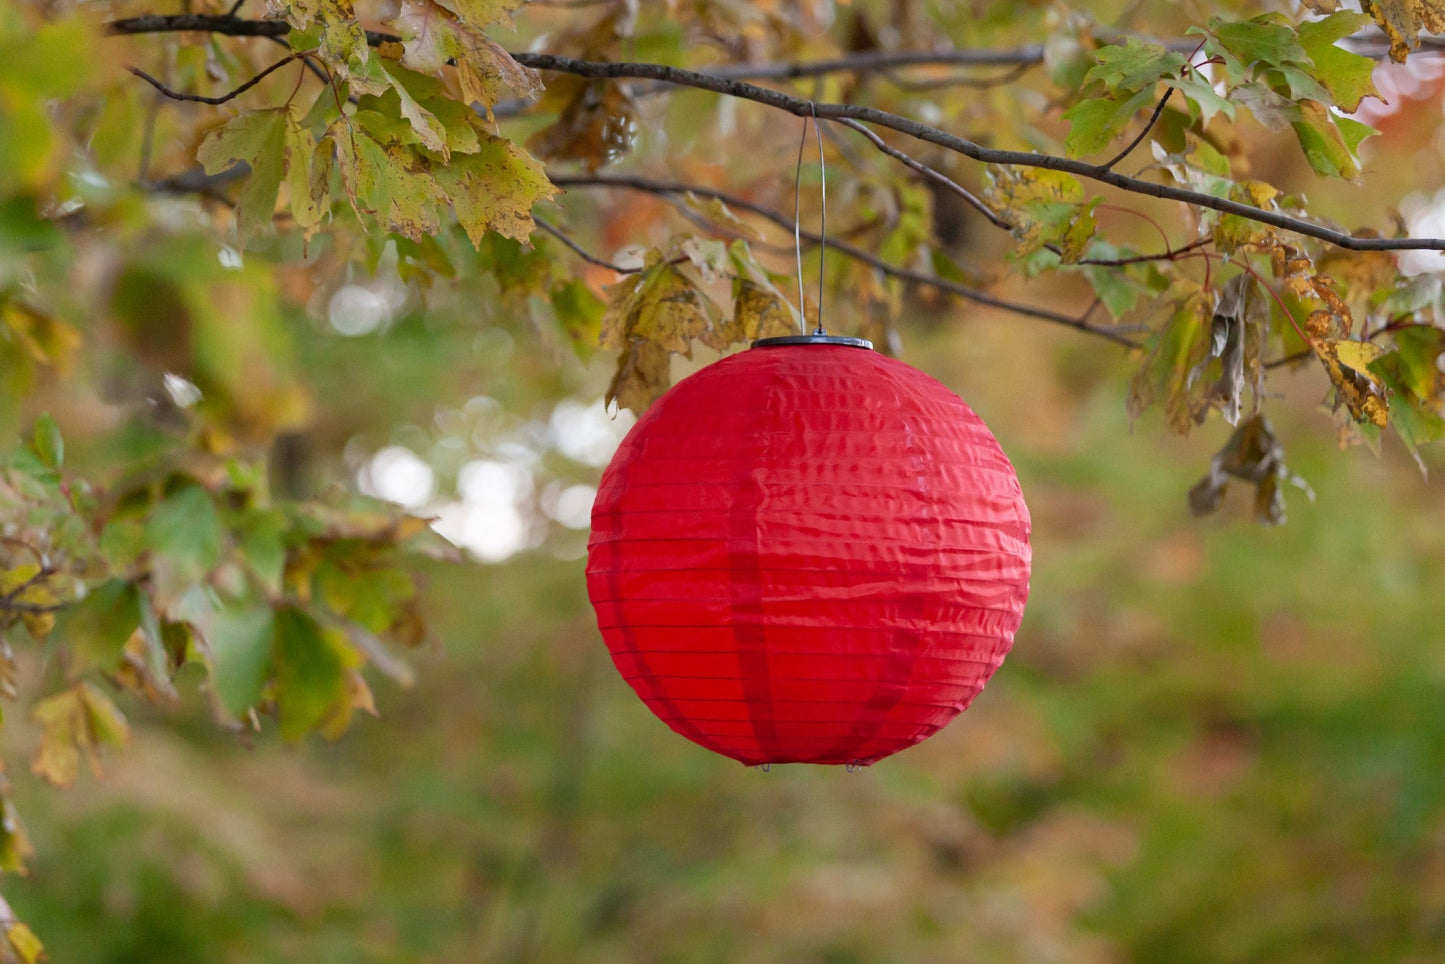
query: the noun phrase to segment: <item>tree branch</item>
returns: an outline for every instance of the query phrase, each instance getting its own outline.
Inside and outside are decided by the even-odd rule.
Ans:
[[[894,130],[924,142],[932,143],[983,163],[1021,166],[1060,171],[1140,195],[1178,201],[1195,207],[1212,209],[1351,250],[1445,250],[1445,238],[1360,238],[1299,218],[1196,191],[1124,175],[1097,164],[1053,155],[989,148],[967,139],[892,113],[861,105],[815,102],[738,80],[721,73],[704,73],[652,63],[600,62],[540,53],[519,52],[512,56],[524,66],[596,79],[650,79],[676,86],[689,87],[753,101],[799,116],[838,120],[848,119]],[[291,30],[285,21],[244,19],[210,15],[179,15],[130,18],[111,22],[111,31],[128,34],[188,30],[200,30],[236,36],[282,36]],[[368,30],[368,43],[378,44],[399,39],[393,35]],[[831,67],[835,62],[815,62],[813,68]],[[939,56],[935,53],[914,53],[918,59]]]
[[[628,268],[605,260],[592,254],[558,228],[544,220],[534,215],[533,220],[538,227],[556,238],[567,247],[585,261],[596,266],[608,269],[620,274],[637,274],[641,269],[636,267]]]
[[[144,71],[131,65],[126,68],[129,72],[145,81],[166,97],[177,101],[201,103],[214,106],[226,103],[255,86],[267,76],[289,63],[306,56],[306,53],[293,53],[269,66],[247,81],[225,94],[213,97],[190,94],[173,90],[154,77]]]
[[[525,66],[597,79],[642,78],[705,90],[761,103],[800,117],[811,116],[835,120],[849,119],[887,128],[942,147],[984,163],[1032,167],[1059,171],[1103,183],[1127,192],[1181,202],[1234,215],[1351,250],[1445,250],[1445,238],[1361,238],[1305,220],[1204,193],[1124,175],[1095,164],[1059,156],[990,148],[911,119],[867,106],[836,103],[817,103],[778,91],[716,76],[657,64],[586,61],[546,54],[518,53],[514,57]]]
[[[828,248],[899,280],[947,292],[973,302],[1059,325],[1100,337],[1130,348],[1139,347],[1135,341],[1112,329],[1093,325],[1082,319],[1048,309],[1029,306],[993,296],[953,281],[893,265],[862,249],[834,238],[827,241]],[[719,200],[730,207],[757,215],[790,233],[795,229],[793,220],[778,212],[734,194],[697,185],[658,181],[642,177],[619,175],[556,175],[549,178],[558,187],[620,188],[658,195],[695,195]],[[821,236],[807,229],[799,229],[800,236],[814,244],[822,243]]]

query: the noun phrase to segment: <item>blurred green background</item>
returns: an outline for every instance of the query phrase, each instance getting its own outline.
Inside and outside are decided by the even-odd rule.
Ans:
[[[961,392],[989,422],[1017,464],[1036,522],[1033,594],[1012,656],[969,711],[931,740],[862,772],[792,766],[753,771],[690,745],[653,718],[613,670],[586,603],[579,532],[556,527],[541,545],[495,565],[430,563],[426,590],[435,644],[415,658],[420,682],[410,691],[378,682],[380,721],[362,720],[338,742],[284,747],[268,732],[247,749],[213,727],[197,704],[160,716],[131,701],[126,712],[152,715],[127,753],[106,760],[107,777],[58,793],[21,771],[11,775],[38,852],[30,879],[11,881],[6,894],[59,961],[1429,961],[1445,956],[1445,649],[1440,628],[1445,555],[1439,475],[1427,483],[1392,439],[1381,456],[1333,447],[1323,376],[1312,368],[1277,380],[1290,394],[1266,406],[1317,501],[1291,489],[1288,525],[1268,530],[1250,522],[1250,491],[1231,492],[1218,517],[1189,519],[1184,496],[1228,431],[1213,423],[1180,441],[1150,415],[1129,430],[1121,393],[1130,362],[1111,348],[1014,321],[967,317],[905,335],[906,356]],[[446,353],[449,336],[411,317],[362,346],[376,357],[404,358],[409,338]],[[552,404],[519,389],[537,376],[518,364],[486,376],[511,407],[541,420]],[[7,714],[5,755],[23,760],[36,738],[19,714]],[[606,379],[605,364],[566,367],[581,386]]]

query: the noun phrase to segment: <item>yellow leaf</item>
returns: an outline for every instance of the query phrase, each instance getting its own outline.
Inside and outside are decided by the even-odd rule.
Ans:
[[[11,948],[24,964],[36,964],[46,957],[43,945],[31,929],[23,923],[16,921],[6,926],[6,938]]]
[[[1419,33],[1421,29],[1433,33],[1445,32],[1445,0],[1363,0],[1363,9],[1373,17],[1390,40],[1390,58],[1397,62],[1404,62],[1409,52],[1419,47]]]
[[[33,717],[43,728],[40,747],[31,764],[32,772],[56,786],[65,787],[73,783],[79,771],[80,751],[78,744],[83,728],[79,696],[74,689],[51,697],[38,704],[33,711]]]
[[[1383,354],[1383,349],[1373,343],[1348,340],[1317,340],[1313,345],[1340,396],[1357,422],[1369,422],[1383,428],[1388,422],[1388,405],[1383,381],[1369,369],[1369,365]]]

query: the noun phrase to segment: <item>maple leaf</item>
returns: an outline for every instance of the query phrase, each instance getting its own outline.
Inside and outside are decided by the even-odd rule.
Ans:
[[[1358,422],[1368,422],[1382,428],[1388,423],[1388,405],[1385,386],[1379,375],[1370,370],[1370,365],[1385,353],[1381,347],[1373,343],[1348,340],[1317,339],[1312,345],[1338,392],[1338,399],[1344,402],[1353,418]]]
[[[1404,62],[1409,52],[1419,47],[1419,34],[1421,30],[1433,33],[1445,32],[1445,0],[1362,0],[1361,7],[1372,16],[1390,40],[1390,58],[1397,62]]]
[[[437,187],[451,203],[458,220],[475,246],[488,230],[519,241],[526,241],[535,226],[531,213],[532,206],[539,201],[550,199],[558,192],[548,179],[542,164],[511,141],[479,131],[478,150],[467,154],[453,154],[451,162],[433,172]]]
[[[286,107],[243,112],[220,127],[207,132],[197,151],[197,159],[209,175],[218,174],[241,162],[249,166],[250,171],[239,193],[237,203],[237,236],[242,245],[272,221],[289,151],[287,142],[290,116]]]
[[[466,102],[479,102],[489,111],[508,88],[523,98],[534,99],[542,89],[540,75],[518,63],[505,49],[487,37],[483,28],[496,21],[510,22],[509,13],[519,4],[506,0],[498,2],[439,3],[434,0],[403,0],[400,12],[391,22],[403,39],[402,65],[423,73],[436,73],[450,61],[455,61],[462,94]]]

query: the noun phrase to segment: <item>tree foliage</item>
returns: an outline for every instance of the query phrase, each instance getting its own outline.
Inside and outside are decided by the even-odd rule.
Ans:
[[[1387,211],[1410,188],[1369,145],[1377,130],[1353,114],[1380,102],[1377,63],[1433,55],[1445,8],[1432,0],[1286,4],[1231,2],[1200,23],[1166,3],[1125,10],[1006,4],[631,2],[561,5],[504,0],[407,0],[389,5],[317,0],[171,10],[141,3],[20,3],[0,6],[0,372],[0,692],[10,697],[27,671],[44,678],[33,772],[62,787],[129,740],[128,707],[174,702],[199,689],[219,724],[245,734],[273,717],[282,739],[340,735],[357,711],[376,712],[368,677],[412,678],[398,653],[426,639],[413,561],[453,552],[421,518],[356,494],[343,458],[349,397],[379,370],[319,371],[325,300],[354,279],[392,280],[423,316],[453,317],[482,300],[523,321],[534,363],[560,370],[562,354],[616,356],[608,403],[639,412],[670,386],[674,356],[721,352],[816,321],[899,351],[911,316],[942,313],[950,299],[1124,347],[1136,371],[1123,402],[1134,418],[1156,405],[1179,434],[1217,417],[1234,431],[1187,499],[1196,514],[1215,512],[1231,479],[1254,485],[1257,517],[1282,523],[1291,484],[1306,492],[1266,414],[1276,373],[1309,365],[1343,442],[1375,444],[1391,429],[1410,453],[1445,436],[1445,311],[1438,272],[1401,269],[1401,251],[1445,249],[1445,239],[1413,238]],[[826,166],[800,161],[803,221],[819,220],[826,169],[829,235],[793,223],[793,146],[804,117],[825,130]],[[31,845],[4,793],[0,868],[22,873]],[[823,277],[822,299],[793,294],[792,232],[796,226],[808,282]],[[6,931],[14,957],[36,960],[36,937],[12,918]],[[298,476],[285,453],[309,438],[312,468]]]

